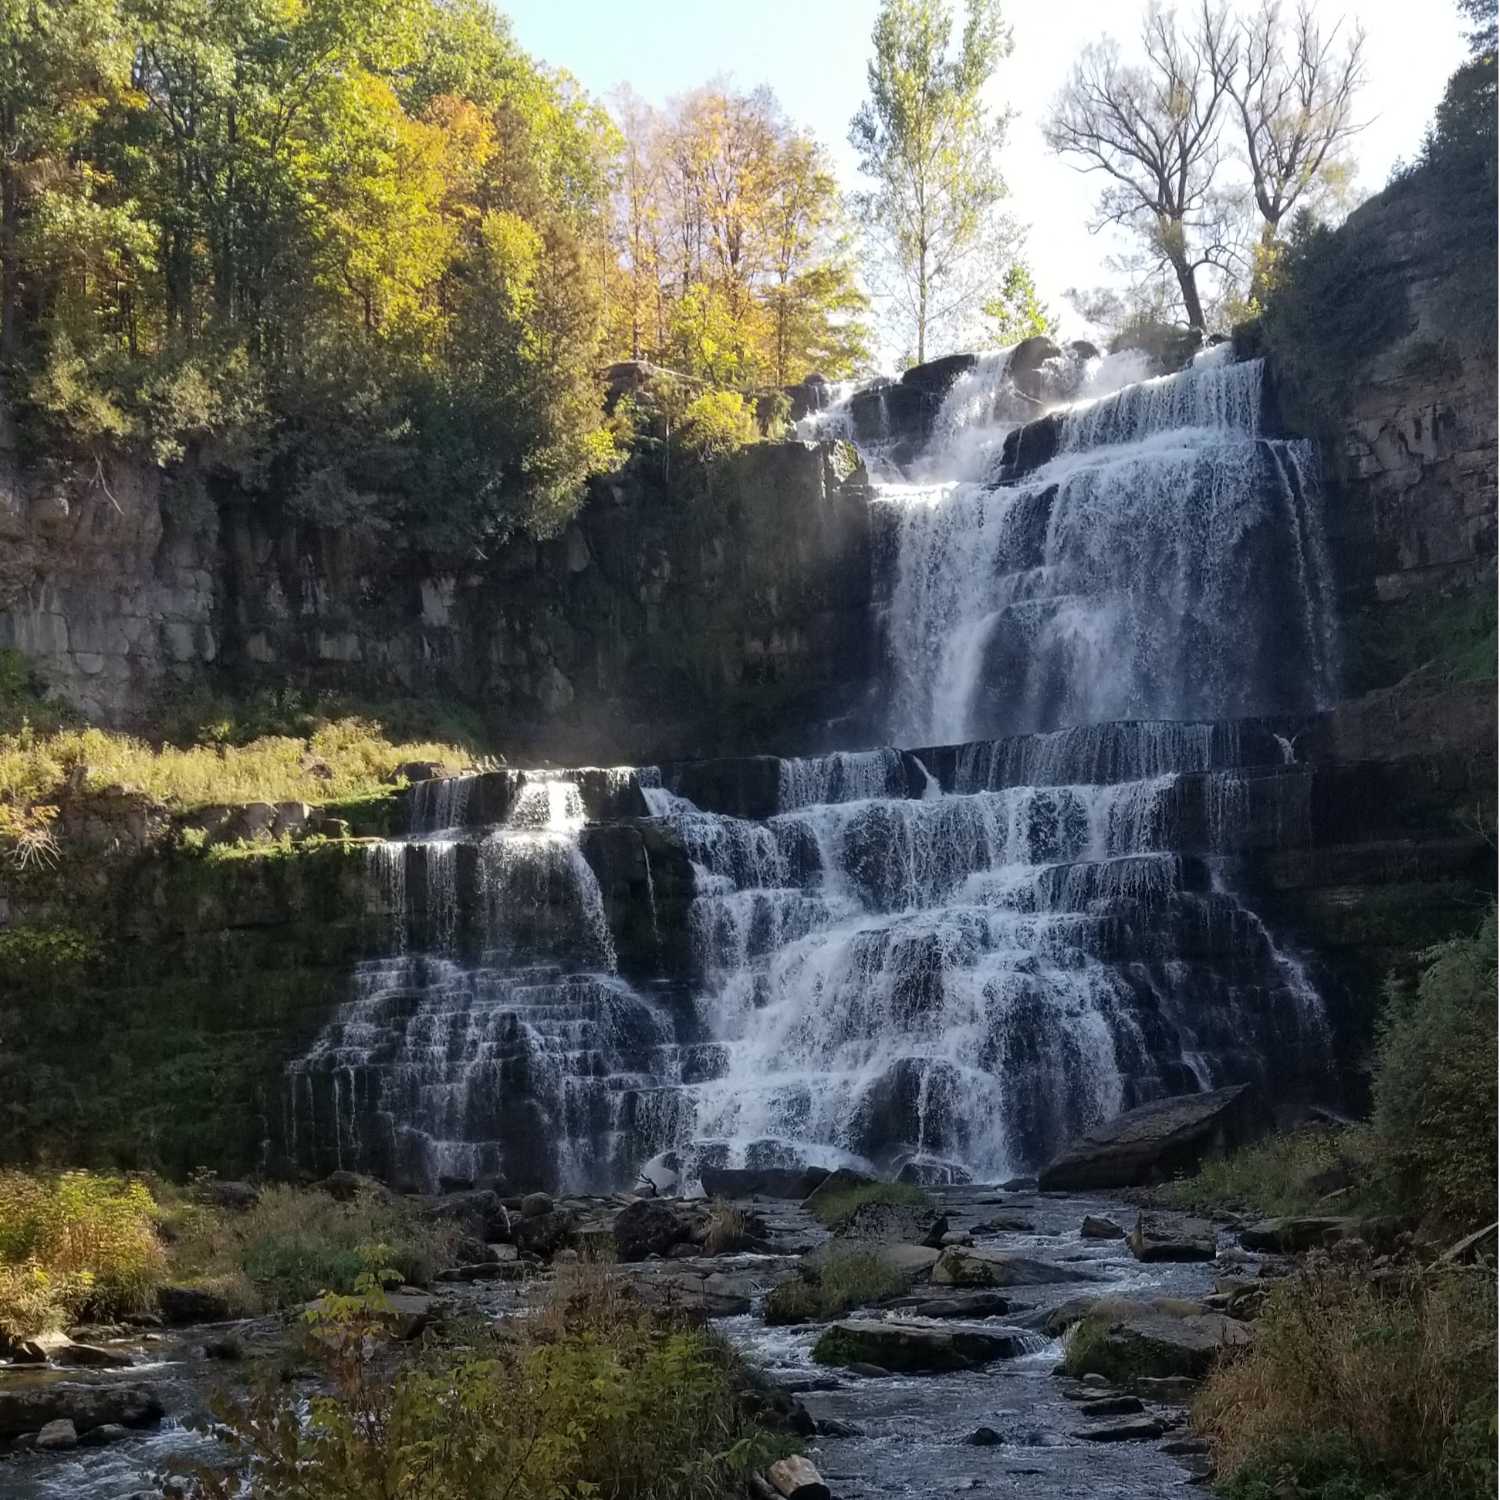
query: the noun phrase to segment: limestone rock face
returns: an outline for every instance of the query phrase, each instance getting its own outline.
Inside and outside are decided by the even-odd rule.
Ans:
[[[1253,1131],[1255,1103],[1247,1085],[1235,1085],[1206,1093],[1176,1096],[1146,1104],[1091,1129],[1076,1139],[1040,1173],[1042,1190],[1090,1190],[1143,1184],[1192,1167],[1207,1156],[1249,1138]]]
[[[17,472],[0,450],[0,647],[19,651],[57,694],[95,720],[121,725],[145,714],[167,686],[200,687],[218,667],[351,689],[377,678],[468,704],[505,724],[508,737],[599,764],[655,761],[673,754],[741,750],[818,722],[843,719],[862,702],[869,660],[870,537],[865,472],[849,444],[753,444],[696,476],[664,477],[645,462],[595,486],[575,521],[552,541],[516,538],[479,564],[395,556],[379,538],[327,531],[234,499],[189,525],[166,516],[159,470],[119,460],[97,484],[92,462],[47,484]],[[641,372],[617,371],[620,390]]]

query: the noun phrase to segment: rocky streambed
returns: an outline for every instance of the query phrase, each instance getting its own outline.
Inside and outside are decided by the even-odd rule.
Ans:
[[[751,1229],[750,1248],[714,1256],[688,1239],[703,1210],[671,1200],[581,1200],[536,1208],[574,1226],[551,1253],[553,1264],[608,1234],[631,1259],[618,1268],[646,1301],[710,1318],[786,1395],[811,1459],[836,1497],[1005,1493],[1021,1489],[1035,1496],[1150,1497],[1202,1479],[1208,1465],[1186,1425],[1194,1381],[1221,1345],[1249,1338],[1248,1324],[1224,1315],[1237,1298],[1252,1305],[1261,1267],[1275,1271],[1278,1257],[1243,1250],[1235,1227],[1165,1219],[1136,1236],[1137,1209],[1119,1197],[968,1185],[932,1189],[933,1209],[865,1211],[845,1234],[831,1237],[799,1201],[757,1197],[740,1201]],[[57,1409],[83,1413],[76,1447],[13,1452],[0,1463],[0,1494],[18,1500],[118,1500],[148,1494],[219,1454],[206,1422],[214,1389],[283,1337],[284,1318],[127,1335],[100,1344],[131,1363],[107,1368],[0,1368],[0,1427],[6,1440],[53,1409],[44,1393],[72,1389]],[[775,1325],[764,1318],[767,1295],[846,1248],[901,1264],[912,1278],[908,1293],[824,1322]],[[553,1273],[542,1258],[458,1267],[425,1294],[409,1294],[407,1333],[443,1310],[504,1318],[519,1312]],[[1092,1307],[1112,1377],[1064,1378],[1060,1371],[1067,1331]],[[1160,1372],[1137,1380],[1117,1373],[1125,1368]]]

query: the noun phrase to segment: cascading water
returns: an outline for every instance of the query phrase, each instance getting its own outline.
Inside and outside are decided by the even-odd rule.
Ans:
[[[463,826],[472,777],[420,784],[412,789],[410,836],[371,846],[373,884],[390,909],[393,954],[357,965],[352,996],[286,1075],[283,1146],[288,1159],[319,1170],[355,1167],[428,1190],[447,1180],[516,1180],[577,1188],[611,1186],[635,1156],[630,1117],[638,1091],[676,1078],[671,1018],[620,978],[598,883],[578,844],[587,813],[576,782],[536,772],[516,790],[505,824],[476,830]]]
[[[1230,363],[1217,355],[1183,371],[1064,408],[1042,428],[1044,462],[1027,466],[1024,440],[1006,444],[1003,424],[962,421],[973,394],[956,382],[923,465],[928,483],[877,486],[877,503],[888,511],[895,558],[886,615],[892,738],[897,743],[946,743],[1127,718],[1213,718],[1308,710],[1328,698],[1337,665],[1332,636],[1332,581],[1321,525],[1316,453],[1312,445],[1262,435],[1263,362]]]
[[[1329,1038],[1317,992],[1240,895],[1244,856],[1311,841],[1310,772],[1296,764],[1285,719],[1327,695],[1337,664],[1313,449],[1267,434],[1261,364],[1233,362],[1228,349],[1207,351],[1180,375],[1143,381],[1140,355],[1118,355],[1012,381],[1010,351],[979,359],[948,389],[924,449],[890,428],[892,385],[843,395],[803,420],[804,437],[854,437],[878,476],[892,740],[908,747],[648,771],[504,772],[413,789],[411,835],[372,849],[372,893],[392,933],[286,1082],[285,1156],[307,1167],[354,1166],[428,1188],[445,1178],[581,1188],[627,1184],[648,1156],[671,1149],[685,1166],[855,1162],[930,1180],[1033,1170],[1082,1126],[1149,1098],[1252,1079],[1282,1095],[1323,1088]],[[1037,389],[1076,398],[1039,421]]]

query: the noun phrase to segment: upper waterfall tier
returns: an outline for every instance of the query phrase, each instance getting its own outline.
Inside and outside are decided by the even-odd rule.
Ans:
[[[1216,359],[1061,409],[1024,427],[1006,426],[992,401],[974,418],[972,393],[950,392],[954,420],[939,420],[921,467],[937,479],[877,486],[885,536],[881,574],[890,736],[895,743],[950,742],[1130,718],[1209,719],[1310,711],[1329,699],[1338,670],[1332,575],[1322,524],[1322,483],[1313,445],[1266,436],[1263,363]]]

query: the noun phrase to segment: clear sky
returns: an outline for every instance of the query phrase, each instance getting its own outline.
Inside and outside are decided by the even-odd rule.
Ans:
[[[846,129],[863,96],[870,36],[877,0],[502,0],[522,46],[544,61],[570,70],[592,94],[604,96],[624,82],[654,105],[721,75],[741,89],[770,84],[790,118],[811,130],[830,150],[847,187],[858,184]],[[1093,286],[1108,279],[1100,264],[1111,247],[1086,230],[1098,179],[1080,174],[1046,151],[1039,124],[1081,47],[1110,33],[1129,51],[1145,0],[1012,0],[1005,7],[1016,45],[992,84],[994,100],[1017,111],[1003,160],[1014,215],[1029,227],[1028,254],[1044,299],[1063,312],[1061,292],[1070,285]],[[1383,187],[1396,160],[1414,155],[1445,81],[1466,53],[1463,27],[1451,0],[1427,0],[1420,6],[1383,0],[1321,0],[1322,15],[1356,17],[1366,28],[1369,82],[1360,105],[1371,126],[1356,140],[1361,197]]]

